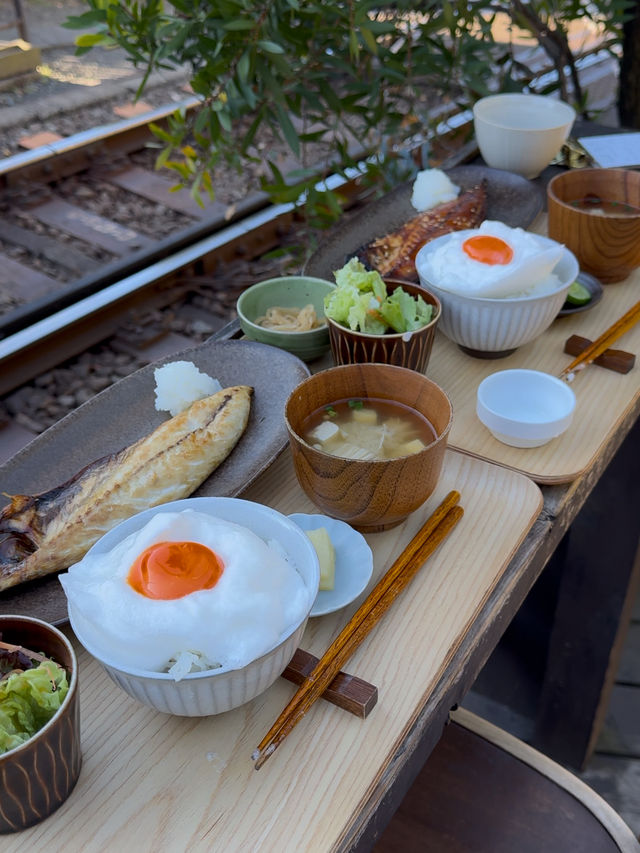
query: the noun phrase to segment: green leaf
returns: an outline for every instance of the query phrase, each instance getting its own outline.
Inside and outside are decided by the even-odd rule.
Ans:
[[[106,19],[105,13],[101,10],[91,10],[80,15],[74,16],[69,16],[62,24],[63,27],[71,29],[92,27],[97,24],[103,23]]]
[[[360,33],[364,42],[372,54],[378,55],[378,45],[376,40],[371,30],[364,27],[360,27]]]
[[[109,38],[100,33],[93,33],[91,34],[82,34],[76,37],[75,44],[81,47],[90,47],[103,42]]]
[[[285,52],[284,48],[280,45],[268,40],[261,40],[263,39],[257,41],[257,45],[262,48],[266,52],[272,54],[284,54]]]
[[[300,142],[296,131],[286,110],[284,110],[278,103],[276,106],[276,111],[279,121],[280,127],[289,146],[295,155],[299,157],[300,151]]]
[[[253,20],[245,19],[233,19],[235,20],[225,21],[222,26],[223,29],[231,32],[251,30],[256,26]]]

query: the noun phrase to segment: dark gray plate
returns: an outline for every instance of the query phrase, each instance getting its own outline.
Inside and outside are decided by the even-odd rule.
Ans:
[[[178,353],[145,367],[100,393],[39,436],[0,468],[0,493],[9,494],[38,494],[64,482],[91,461],[126,446],[152,430],[167,418],[167,414],[155,411],[153,369],[163,363],[179,360],[191,361],[201,370],[218,379],[224,387],[237,384],[251,384],[255,390],[247,429],[230,455],[194,494],[217,496],[236,496],[245,489],[274,461],[287,445],[287,434],[283,415],[285,402],[293,388],[310,375],[304,362],[282,350],[246,340],[206,343]],[[67,621],[66,597],[56,576],[19,585],[0,594],[0,614],[30,615],[55,624]],[[0,494],[0,507],[9,501]]]
[[[305,267],[305,274],[334,281],[333,272],[341,267],[363,245],[400,227],[418,214],[411,204],[413,180],[396,188],[385,196],[366,206],[361,213],[339,227],[310,257]],[[483,166],[468,165],[457,167],[447,171],[452,181],[464,190],[478,184],[483,178],[487,178],[487,218],[501,221],[512,227],[527,227],[543,208],[543,192],[528,180],[512,173]]]
[[[603,294],[603,287],[599,280],[588,273],[580,272],[576,280],[583,285],[591,294],[591,300],[583,305],[575,305],[567,301],[559,312],[558,316],[566,316],[592,309],[602,298]]]

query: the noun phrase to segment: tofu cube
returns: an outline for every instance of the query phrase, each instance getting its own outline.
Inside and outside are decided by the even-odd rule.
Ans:
[[[378,423],[378,419],[377,412],[373,409],[360,408],[362,409],[353,409],[352,416],[353,421],[358,423],[365,424],[374,425]]]
[[[412,439],[414,440],[405,443],[402,447],[403,455],[411,455],[419,452],[425,448],[424,443],[419,439]]]
[[[340,435],[340,428],[334,423],[330,421],[323,421],[310,431],[309,436],[312,441],[318,443],[324,448],[331,446],[331,444],[335,442]]]

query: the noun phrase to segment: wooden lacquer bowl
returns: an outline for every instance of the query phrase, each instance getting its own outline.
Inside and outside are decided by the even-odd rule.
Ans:
[[[380,531],[397,525],[426,501],[435,489],[440,475],[452,420],[452,405],[442,389],[423,375],[407,368],[380,364],[358,364],[340,366],[317,373],[300,384],[290,395],[285,408],[285,416],[296,475],[303,490],[323,513],[344,521],[364,532]],[[418,453],[386,460],[345,459],[313,447],[301,437],[307,417],[317,410],[341,400],[355,398],[375,398],[399,402],[421,413],[434,427],[436,438]]]
[[[28,617],[7,615],[0,617],[0,633],[4,642],[20,645],[51,658],[67,671],[69,690],[58,711],[33,737],[0,756],[0,833],[9,833],[27,828],[46,818],[64,803],[77,782],[81,767],[80,720],[78,693],[78,671],[76,658],[71,644],[62,632],[45,622]]]
[[[548,206],[548,236],[562,243],[577,256],[582,271],[592,274],[605,284],[624,280],[640,263],[640,172],[621,169],[583,169],[560,174],[551,180],[547,188]]]
[[[428,324],[414,331],[406,333],[389,333],[382,335],[367,334],[351,330],[328,318],[330,344],[334,362],[338,365],[373,362],[400,366],[422,372],[426,370],[433,345],[436,328],[441,312],[441,305],[437,297],[420,286],[393,279],[384,279],[389,295],[400,287],[412,296],[420,295],[426,303],[433,306],[432,319]]]

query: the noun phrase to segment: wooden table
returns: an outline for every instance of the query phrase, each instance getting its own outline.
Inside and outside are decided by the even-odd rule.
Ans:
[[[539,487],[523,475],[450,449],[437,493],[401,527],[368,537],[375,554],[374,579],[378,577],[449,488],[460,489],[465,515],[460,527],[431,559],[350,661],[347,669],[379,687],[379,703],[365,721],[320,701],[257,774],[249,755],[293,691],[282,679],[250,704],[218,717],[195,719],[168,717],[139,705],[112,684],[96,662],[79,649],[84,764],[78,785],[66,804],[42,825],[3,840],[3,851],[100,851],[122,849],[173,853],[178,850],[277,851],[369,850],[441,735],[450,708],[462,700],[546,564],[571,528],[551,645],[550,663],[539,707],[536,741],[553,753],[572,752],[568,759],[579,764],[587,751],[600,714],[607,668],[611,668],[639,566],[635,562],[640,501],[639,432],[640,397],[638,393],[607,436],[589,468],[572,483]],[[287,451],[243,496],[268,503],[286,513],[315,511],[295,482]],[[357,606],[356,602],[340,612],[309,621],[302,646],[319,655]],[[220,337],[237,333],[230,327]]]

